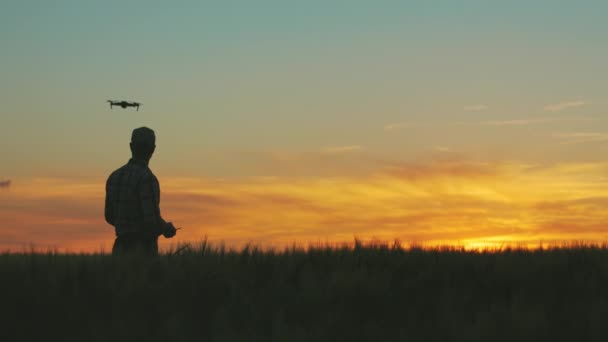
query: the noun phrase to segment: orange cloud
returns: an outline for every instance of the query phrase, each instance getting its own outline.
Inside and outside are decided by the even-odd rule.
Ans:
[[[477,104],[475,105],[469,105],[464,107],[464,110],[471,111],[482,111],[488,109],[488,106],[481,104]]]
[[[211,241],[225,241],[227,245],[236,247],[251,242],[267,246],[282,246],[296,242],[302,244],[321,241],[348,242],[355,236],[364,239],[400,240],[404,242],[448,243],[475,246],[499,245],[506,242],[532,244],[540,241],[581,240],[604,241],[604,228],[608,222],[608,182],[606,176],[608,163],[537,165],[518,163],[486,163],[451,160],[439,160],[421,164],[385,163],[371,174],[346,177],[267,177],[226,179],[161,177],[163,215],[183,228],[174,240],[162,240],[162,247],[171,243],[200,240],[207,235]],[[0,233],[0,249],[19,249],[34,244],[41,247],[52,246],[62,249],[93,251],[103,247],[109,251],[113,240],[113,229],[103,221],[104,179],[74,181],[55,179],[24,179],[11,191],[0,194],[0,219],[3,223]]]
[[[333,153],[347,153],[355,151],[358,151],[362,149],[362,147],[358,145],[348,145],[346,146],[336,146],[326,147],[323,151],[323,152],[332,154]]]
[[[553,111],[553,112],[565,110],[570,108],[574,108],[583,106],[587,104],[585,101],[579,100],[575,100],[573,101],[569,101],[553,104],[547,105],[542,108],[546,111]]]

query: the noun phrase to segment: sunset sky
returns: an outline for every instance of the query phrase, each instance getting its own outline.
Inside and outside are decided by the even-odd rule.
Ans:
[[[115,235],[103,218],[104,184],[109,173],[129,161],[129,136],[134,128],[146,125],[157,132],[157,149],[150,166],[160,180],[162,216],[183,228],[172,241],[161,239],[162,246],[204,238],[236,247],[250,242],[264,246],[352,241],[354,237],[392,241],[476,246],[579,240],[599,242],[608,241],[608,43],[608,2],[600,1],[64,1],[1,1],[0,6],[0,183],[0,210],[0,250],[18,250],[32,246],[74,251],[110,250]],[[142,101],[141,110],[108,108],[107,99]]]

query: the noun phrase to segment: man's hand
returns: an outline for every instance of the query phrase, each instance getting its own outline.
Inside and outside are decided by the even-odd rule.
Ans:
[[[176,229],[172,223],[173,222],[167,222],[163,235],[166,238],[171,238],[176,235]]]

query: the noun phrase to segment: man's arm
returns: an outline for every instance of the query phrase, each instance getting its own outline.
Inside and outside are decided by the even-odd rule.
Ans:
[[[142,179],[139,188],[139,195],[143,217],[144,223],[144,228],[156,235],[162,235],[165,231],[167,224],[160,214],[160,191],[159,184],[155,176],[151,173],[147,173]]]
[[[112,178],[112,174],[108,179],[106,183],[106,187],[105,210],[105,218],[106,222],[113,226],[114,226],[115,209],[114,208],[114,187]]]

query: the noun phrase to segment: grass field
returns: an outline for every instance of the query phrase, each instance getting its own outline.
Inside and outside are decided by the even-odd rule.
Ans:
[[[71,340],[92,341],[403,341],[606,341],[608,337],[608,248],[604,246],[572,246],[539,250],[512,249],[478,252],[452,248],[410,249],[381,245],[346,247],[291,248],[280,251],[265,251],[250,247],[236,252],[203,243],[195,248],[187,248],[154,259],[116,258],[107,255],[15,254],[0,254],[1,341],[25,340],[38,341]]]

